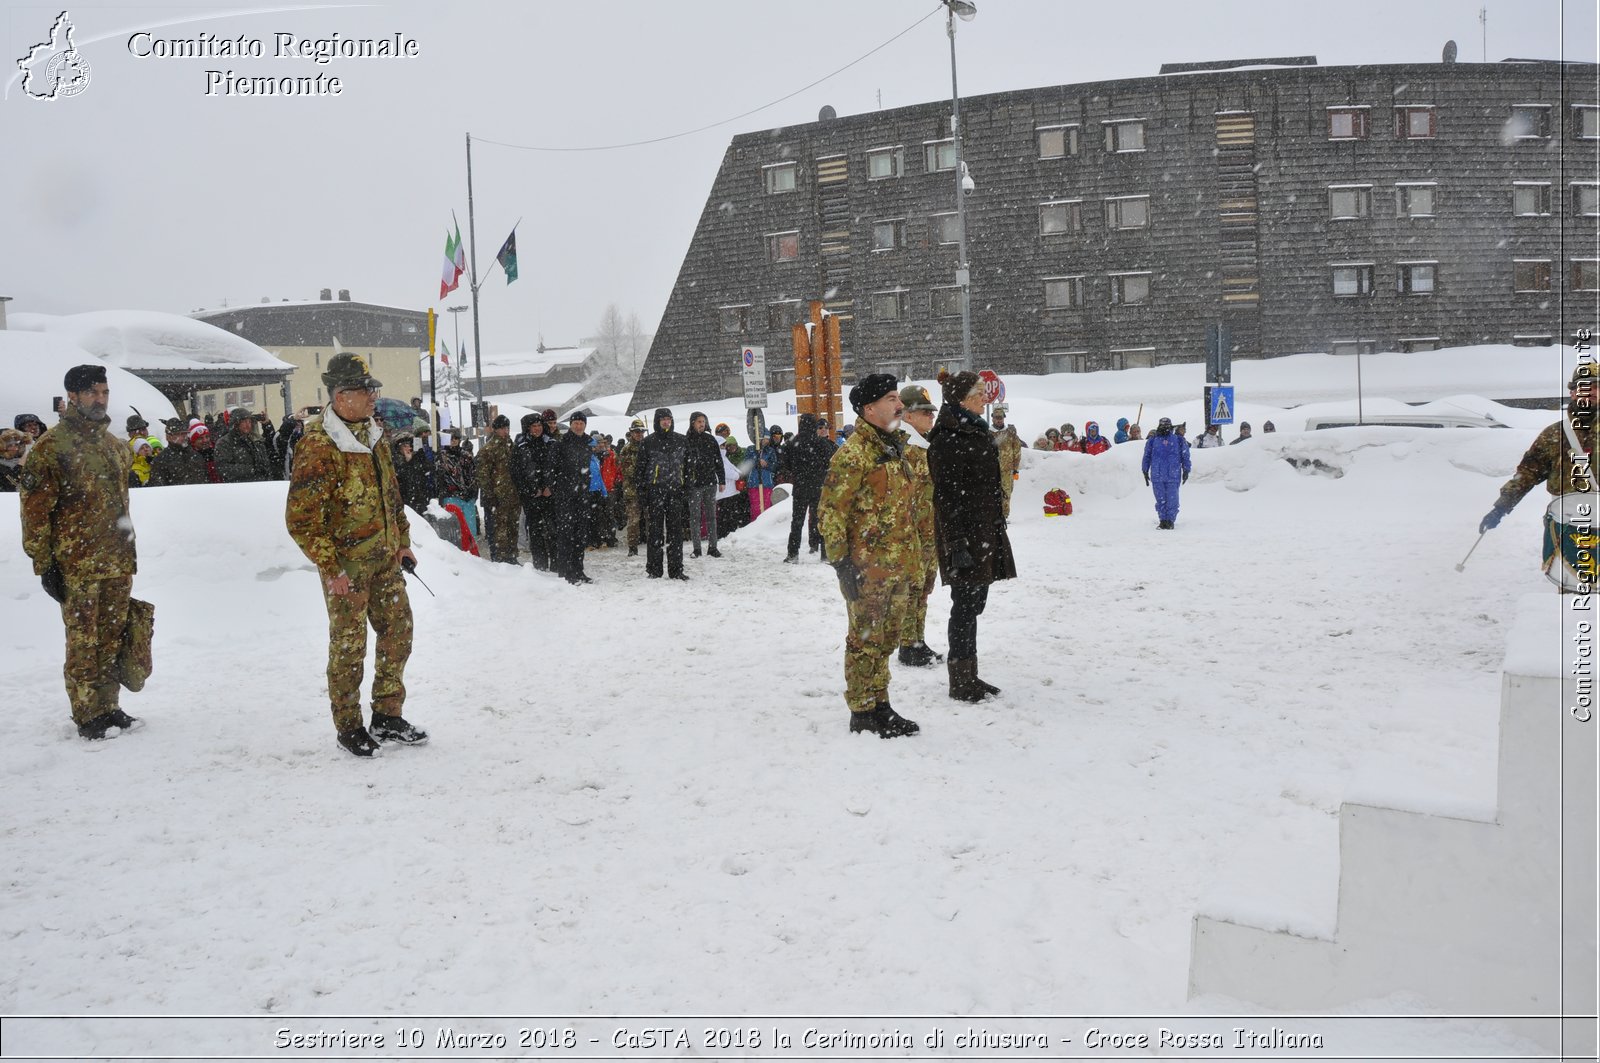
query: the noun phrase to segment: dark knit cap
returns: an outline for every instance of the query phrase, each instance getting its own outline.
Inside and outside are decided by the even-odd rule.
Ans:
[[[535,423],[542,425],[542,420],[537,414],[529,413],[523,416],[520,421],[521,430],[525,432]]]
[[[509,428],[510,423],[509,418],[505,415],[501,414],[496,416],[491,423],[491,429]]]
[[[865,377],[852,387],[849,393],[849,400],[853,409],[860,414],[866,406],[897,390],[897,380],[895,376],[885,373],[874,373]]]
[[[938,375],[943,397],[946,402],[957,404],[962,402],[980,382],[978,374],[969,370],[964,370],[953,375],[946,370],[941,369]]]
[[[65,375],[63,386],[68,393],[75,393],[89,390],[94,384],[107,384],[107,377],[105,366],[101,364],[85,364],[72,367]]]

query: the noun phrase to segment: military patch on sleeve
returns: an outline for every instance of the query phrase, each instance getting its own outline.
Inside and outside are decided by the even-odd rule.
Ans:
[[[24,468],[19,472],[18,482],[22,491],[30,491],[35,489],[39,486],[39,482],[36,476],[31,472]]]

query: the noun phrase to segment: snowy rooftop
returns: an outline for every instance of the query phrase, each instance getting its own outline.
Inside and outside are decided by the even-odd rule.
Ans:
[[[11,427],[16,414],[32,413],[41,417],[48,426],[55,423],[51,399],[63,394],[63,378],[71,366],[95,362],[94,356],[70,340],[57,335],[30,331],[0,330],[0,407],[0,427]],[[135,406],[147,420],[176,416],[176,412],[171,403],[154,386],[111,364],[106,371],[111,392],[110,409],[114,431],[119,431]]]
[[[596,352],[594,347],[578,347],[573,348],[546,348],[542,351],[499,353],[487,353],[482,358],[483,373],[487,377],[499,377],[543,374],[558,366],[580,365]],[[473,370],[470,366],[465,372],[470,377]]]
[[[59,316],[35,313],[16,313],[8,316],[9,327],[15,331],[46,333],[75,345],[110,365],[137,371],[169,370],[248,369],[292,371],[292,364],[282,361],[254,343],[209,324],[185,316],[154,311],[110,310]]]

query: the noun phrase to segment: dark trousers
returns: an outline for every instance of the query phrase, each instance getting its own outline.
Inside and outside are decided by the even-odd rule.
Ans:
[[[647,528],[647,574],[657,577],[663,575],[663,554],[668,575],[675,577],[683,572],[683,541],[687,523],[686,500],[679,492],[653,492],[647,500],[644,512]]]
[[[793,506],[788,544],[788,555],[797,555],[801,538],[802,522],[806,526],[808,546],[813,549],[817,548],[821,541],[817,520],[817,507],[820,500],[821,486],[796,486],[793,490],[792,502]]]
[[[541,570],[549,570],[552,566],[552,501],[548,498],[541,498],[531,504],[524,504],[524,517],[527,528],[530,551],[534,568]]]
[[[948,625],[949,660],[974,660],[977,655],[976,638],[978,617],[985,609],[989,584],[956,583],[951,585],[952,607]]]
[[[584,557],[588,539],[588,494],[584,491],[562,499],[556,522],[555,541],[552,566],[556,573],[569,580],[575,580],[584,575]]]
[[[589,514],[588,519],[588,545],[595,547],[616,545],[614,506],[615,492],[609,495],[591,490],[588,495]]]

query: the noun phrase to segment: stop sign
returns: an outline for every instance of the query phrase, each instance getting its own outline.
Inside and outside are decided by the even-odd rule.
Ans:
[[[985,405],[990,405],[1004,400],[1005,394],[1005,385],[999,376],[991,370],[982,370],[978,375],[984,386]]]

